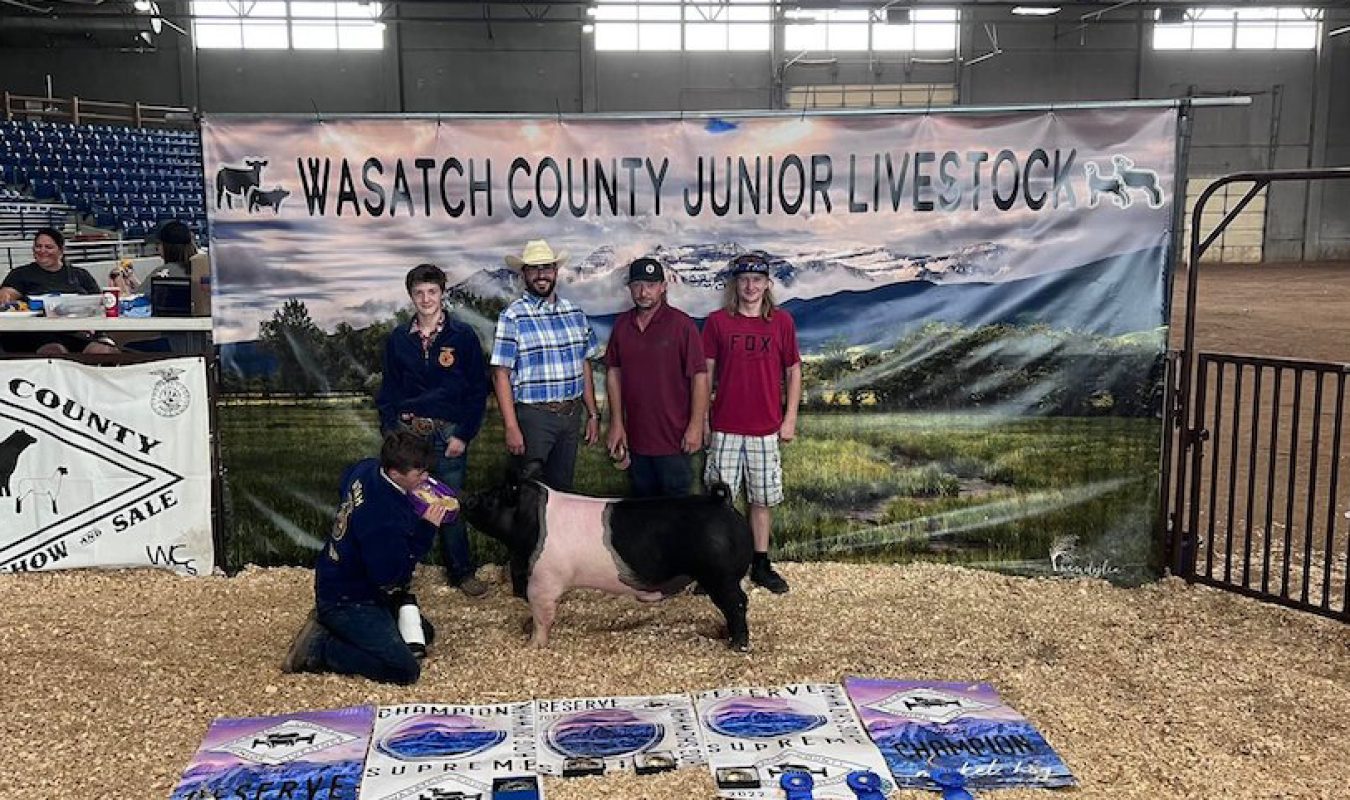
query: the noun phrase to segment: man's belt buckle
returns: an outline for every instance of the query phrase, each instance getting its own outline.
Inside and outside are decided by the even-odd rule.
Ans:
[[[422,417],[413,417],[410,423],[411,428],[414,433],[421,436],[428,436],[433,434],[437,427],[435,419]]]
[[[537,405],[544,410],[551,413],[560,414],[569,413],[575,406],[578,400],[574,399],[540,403]]]

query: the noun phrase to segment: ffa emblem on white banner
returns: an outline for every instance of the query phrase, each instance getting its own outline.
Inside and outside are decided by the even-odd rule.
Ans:
[[[187,409],[191,399],[191,394],[186,385],[178,379],[184,370],[171,367],[157,370],[151,370],[151,374],[159,375],[162,379],[152,388],[151,407],[153,411],[163,417],[177,416]]]

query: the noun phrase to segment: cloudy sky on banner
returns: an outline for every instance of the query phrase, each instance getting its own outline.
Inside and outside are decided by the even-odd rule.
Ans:
[[[518,252],[525,239],[546,238],[576,262],[607,246],[618,264],[658,248],[732,243],[742,248],[761,248],[794,262],[879,247],[897,256],[945,254],[989,242],[1001,246],[999,282],[1059,270],[1166,243],[1171,220],[1176,116],[1172,110],[1129,109],[1026,115],[970,115],[735,118],[670,120],[436,119],[289,119],[208,118],[204,128],[205,162],[218,297],[217,328],[223,342],[253,339],[261,323],[287,298],[304,299],[315,319],[328,330],[343,320],[359,327],[386,317],[406,301],[401,276],[417,262],[438,262],[456,283],[483,269],[499,269],[504,253]],[[735,194],[725,217],[711,213],[706,185],[700,214],[686,212],[684,194],[697,197],[698,159],[717,165],[719,200],[726,156],[775,161],[775,175],[790,153],[800,156],[809,175],[812,154],[830,156],[832,212],[804,203],[798,213],[738,210]],[[595,212],[594,174],[586,216],[573,216],[565,195],[558,215],[540,214],[533,175],[546,155],[579,171],[581,159],[600,159],[608,174],[611,159],[650,158],[654,170],[669,159],[660,193],[661,215],[654,215],[653,183],[645,164],[631,172],[636,217],[628,214],[630,171],[618,168],[619,216]],[[1130,191],[1131,205],[1122,209],[1106,194],[1090,209],[1086,163],[1110,175],[1113,155],[1126,155],[1138,168],[1155,171],[1165,203],[1151,207],[1142,191]],[[278,209],[215,208],[217,169],[263,158],[259,184],[291,192]],[[491,161],[492,216],[485,215],[485,195],[477,195],[477,214],[452,217],[443,209],[438,182],[442,165],[453,156],[480,179]],[[988,190],[993,159],[1005,148],[1016,154],[1019,168],[1036,147],[1045,151],[1050,165],[1030,167],[1034,191],[1022,193],[1007,211],[995,207]],[[396,216],[367,214],[364,204],[380,204],[362,180],[362,164],[371,157],[381,160],[383,175],[371,173],[390,201],[395,162],[403,160],[416,213],[401,205]],[[617,277],[564,287],[592,313],[613,313],[629,303]],[[296,159],[332,159],[325,213],[311,213]],[[874,154],[888,154],[907,179],[896,211],[883,184],[881,210],[872,210]],[[922,171],[934,181],[919,197],[936,202],[959,187],[963,198],[954,210],[915,211],[913,153],[934,152]],[[1076,202],[1032,208],[1025,199],[1049,191],[1057,150],[1065,169]],[[535,203],[525,218],[512,214],[505,183],[513,158],[527,160],[532,172],[515,175],[516,201]],[[349,162],[361,214],[349,203],[336,215],[340,161]],[[829,293],[830,282],[804,281],[782,293],[785,298]],[[447,173],[448,201],[466,200],[468,175]],[[420,158],[433,159],[430,215],[425,214]],[[956,154],[952,188],[939,183],[939,160],[948,150]],[[973,209],[974,150],[989,153],[980,170],[979,209]],[[853,197],[869,210],[849,212],[850,155],[856,156]],[[998,191],[1009,194],[1012,170],[1007,170]],[[784,192],[790,199],[799,192],[791,176]],[[545,202],[557,194],[548,183]]]

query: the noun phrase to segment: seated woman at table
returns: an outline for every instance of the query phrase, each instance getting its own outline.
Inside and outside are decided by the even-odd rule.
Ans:
[[[12,269],[0,283],[0,306],[25,300],[32,296],[52,293],[75,294],[97,294],[102,291],[94,278],[84,269],[69,265],[64,259],[65,239],[61,232],[53,228],[41,228],[36,232],[33,242],[34,262]],[[7,333],[0,336],[0,346],[8,353],[30,352],[45,355],[73,352],[97,354],[118,352],[116,345],[105,336],[90,332]]]

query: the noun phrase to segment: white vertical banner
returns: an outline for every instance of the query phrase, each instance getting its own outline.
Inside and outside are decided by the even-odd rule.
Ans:
[[[206,360],[193,356],[118,367],[94,367],[63,360],[25,359],[0,361],[0,572],[90,567],[159,566],[187,575],[208,574],[215,568],[211,530],[211,470]]]

